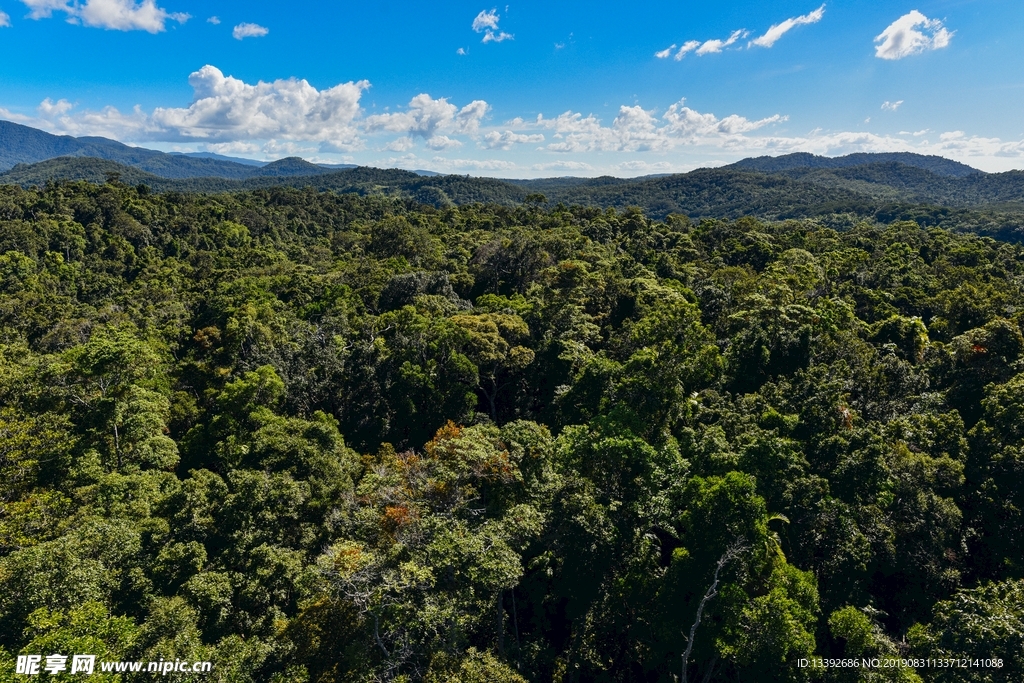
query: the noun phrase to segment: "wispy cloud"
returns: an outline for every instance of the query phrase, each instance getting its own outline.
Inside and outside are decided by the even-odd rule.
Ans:
[[[207,22],[212,24],[214,25],[218,25],[222,22],[221,21],[218,16],[212,16],[207,19]]]
[[[895,21],[876,37],[876,57],[888,60],[897,60],[930,50],[942,49],[948,46],[954,33],[946,29],[939,19],[930,19],[917,10],[912,10]]]
[[[262,37],[268,35],[269,29],[258,24],[245,22],[237,25],[233,28],[232,35],[236,40],[241,40],[252,37]]]
[[[684,43],[674,57],[677,62],[683,59],[687,53],[693,51],[702,46],[701,41],[693,40]]]
[[[458,55],[463,56],[467,55],[467,51],[464,47],[459,47],[456,51],[457,56]]]
[[[675,61],[680,61],[689,53],[694,52],[700,56],[721,52],[749,34],[745,29],[733,31],[727,39],[712,39],[704,41],[692,40],[684,42],[674,56]],[[671,56],[676,44],[672,45],[655,53],[655,57],[659,59],[665,59]]]
[[[761,36],[753,40],[752,44],[762,47],[770,48],[786,33],[797,26],[816,23],[822,19],[825,11],[825,6],[823,3],[819,8],[805,15],[790,18],[772,26]]]
[[[499,30],[499,23],[500,17],[497,13],[495,8],[489,11],[481,11],[474,19],[472,23],[472,28],[476,33],[485,33],[481,42],[485,43],[494,42],[498,43],[514,39],[514,35]]]
[[[881,109],[887,111],[891,111],[895,112],[902,105],[904,101],[903,100],[899,100],[894,102],[886,101],[881,105]]]
[[[696,50],[696,54],[700,56],[707,54],[720,53],[723,49],[732,45],[750,33],[745,30],[741,29],[733,32],[728,39],[722,40],[716,39],[707,41],[700,45]]]
[[[11,27],[10,16],[1,10],[0,10],[0,27]]]
[[[21,0],[30,10],[29,17],[33,19],[50,18],[54,11],[64,12],[68,17],[69,23],[78,24],[91,27],[125,31],[138,30],[156,33],[166,30],[166,21],[172,20],[182,24],[192,17],[186,13],[173,13],[157,6],[154,0],[143,0],[137,3],[133,0],[87,0],[83,3],[66,0]]]
[[[487,30],[482,40],[483,43],[494,42],[502,42],[506,40],[513,40],[515,35],[504,32],[504,31],[496,33]]]

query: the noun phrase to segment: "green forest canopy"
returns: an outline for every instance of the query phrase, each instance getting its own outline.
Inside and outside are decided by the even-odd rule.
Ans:
[[[113,182],[0,187],[0,680],[10,680],[15,655],[84,651],[108,660],[211,659],[213,674],[171,674],[176,681],[673,681],[699,606],[708,594],[685,668],[690,681],[1018,681],[1024,668],[1024,337],[1024,247],[907,222],[861,223],[840,231],[813,221],[650,219],[638,210],[485,205],[438,208],[403,199],[277,188],[221,195],[159,194]],[[1002,668],[810,669],[797,664],[809,657],[999,658]]]

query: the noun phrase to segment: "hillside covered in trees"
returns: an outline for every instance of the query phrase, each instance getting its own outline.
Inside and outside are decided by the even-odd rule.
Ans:
[[[0,681],[12,680],[16,655],[87,652],[107,660],[211,660],[212,674],[169,674],[165,680],[309,682],[666,682],[670,681],[984,683],[1021,681],[1024,654],[1024,246],[902,220],[707,218],[528,201],[437,206],[413,198],[274,187],[223,194],[163,192],[112,182],[51,183],[34,189],[0,186]],[[892,668],[814,668],[799,665],[816,657],[897,662]],[[913,666],[913,661],[964,659],[1001,666]]]
[[[943,158],[901,153],[826,158],[800,154],[749,159],[726,167],[694,170],[688,173],[636,178],[547,178],[514,180],[363,167],[336,169],[319,167],[297,158],[285,158],[259,168],[247,167],[245,178],[196,175],[165,177],[138,167],[106,159],[77,156],[52,158],[38,163],[19,165],[0,175],[0,184],[16,184],[25,188],[75,180],[103,183],[109,178],[161,192],[215,193],[266,190],[285,187],[411,200],[441,209],[478,203],[517,207],[532,204],[551,207],[562,204],[626,210],[636,206],[650,217],[661,220],[676,212],[694,219],[754,217],[771,220],[812,218],[834,227],[848,227],[862,220],[886,223],[903,220],[1017,242],[1024,242],[1024,172],[985,173]]]

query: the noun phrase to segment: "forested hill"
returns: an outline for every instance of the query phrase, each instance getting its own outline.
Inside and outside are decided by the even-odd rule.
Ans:
[[[963,177],[983,173],[971,166],[935,155],[923,155],[905,152],[892,152],[890,153],[854,153],[838,157],[827,157],[804,153],[794,153],[785,155],[748,158],[729,165],[729,167],[771,173],[801,169],[837,169],[876,164],[897,164],[925,170],[940,176]]]
[[[66,156],[31,165],[20,165],[0,176],[0,184],[12,183],[27,187],[55,180],[84,179],[99,183],[111,176],[131,185],[144,184],[154,191],[181,192],[242,191],[286,186],[409,199],[440,208],[488,202],[513,207],[525,204],[594,206],[621,209],[635,205],[659,220],[677,212],[695,219],[755,216],[772,220],[818,216],[834,225],[849,225],[861,219],[889,221],[899,218],[1018,241],[1024,237],[1024,173],[1018,171],[994,174],[976,173],[959,178],[893,162],[833,169],[799,168],[768,174],[732,168],[700,169],[690,173],[637,179],[599,178],[562,178],[512,181],[456,175],[431,175],[394,169],[356,168],[340,170],[315,167],[315,175],[299,175],[313,166],[299,159],[285,159],[258,169],[260,176],[241,180],[206,178],[167,179],[107,160]]]
[[[816,220],[650,218],[640,211],[524,204],[424,205],[407,198],[277,187],[220,194],[157,193],[114,180],[0,188],[0,675],[12,680],[16,655],[88,652],[101,661],[212,661],[213,673],[167,680],[207,682],[670,683],[685,666],[689,681],[765,683],[1017,683],[1024,672],[1024,246],[902,222],[861,222],[836,230]],[[875,668],[802,668],[813,657],[879,663]]]
[[[322,167],[299,159],[285,159],[269,164],[211,154],[173,154],[127,145],[102,137],[77,137],[53,135],[37,129],[7,121],[0,120],[0,172],[9,170],[20,164],[30,165],[63,157],[89,158],[114,162],[133,168],[132,172],[120,171],[126,177],[139,171],[166,178],[177,179],[211,177],[241,179],[266,175],[310,175],[335,169]],[[93,179],[90,173],[96,162],[80,159],[77,172],[56,177],[70,176],[76,179]],[[41,173],[52,172],[54,165],[50,163],[39,168]],[[64,170],[75,167],[74,163],[64,160]]]

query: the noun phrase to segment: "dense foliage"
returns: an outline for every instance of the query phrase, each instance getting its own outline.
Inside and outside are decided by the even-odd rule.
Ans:
[[[805,221],[650,219],[638,211],[472,205],[440,209],[404,200],[280,188],[227,195],[156,194],[114,182],[0,190],[0,681],[9,678],[15,654],[84,651],[109,659],[212,659],[214,681],[673,681],[685,671],[689,681],[1015,681],[1024,669],[1024,342],[1024,247],[905,222],[856,224],[840,230]],[[813,657],[998,657],[1000,669],[811,669],[797,662]]]
[[[363,167],[344,169],[322,168],[296,158],[283,159],[259,168],[243,167],[245,178],[192,175],[173,178],[110,160],[84,157],[62,157],[20,166],[0,175],[0,182],[29,188],[53,181],[85,180],[102,184],[108,178],[162,192],[236,192],[291,187],[411,200],[442,209],[481,202],[512,207],[564,204],[625,210],[637,206],[650,218],[664,220],[675,212],[695,219],[756,217],[769,220],[812,218],[832,227],[845,228],[864,220],[886,223],[909,219],[921,225],[989,236],[1006,241],[1024,242],[1024,172],[981,173],[953,161],[911,154],[880,155],[829,158],[800,155],[746,160],[727,167],[696,170],[688,173],[630,179],[608,177],[511,180]],[[887,161],[849,165],[854,160],[895,157]]]

